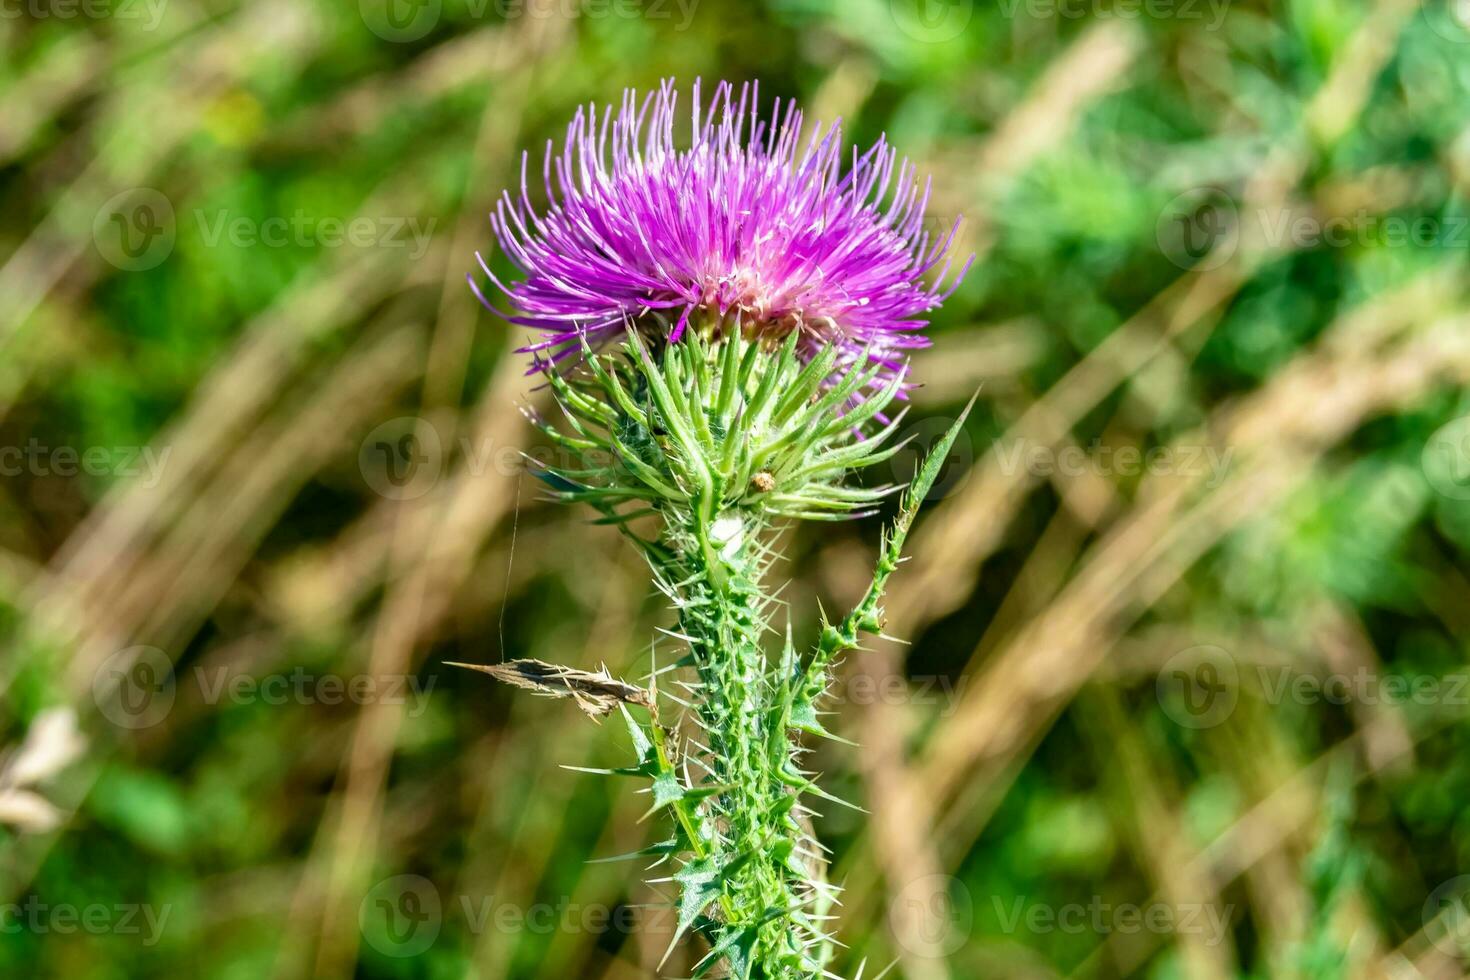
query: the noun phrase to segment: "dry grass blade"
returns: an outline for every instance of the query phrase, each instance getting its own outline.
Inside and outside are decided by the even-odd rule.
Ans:
[[[571,697],[586,714],[595,720],[605,715],[621,704],[635,704],[653,710],[654,704],[651,692],[612,677],[606,670],[590,672],[533,659],[520,659],[498,664],[473,664],[449,662],[449,666],[456,666],[485,673],[507,684],[553,698]]]

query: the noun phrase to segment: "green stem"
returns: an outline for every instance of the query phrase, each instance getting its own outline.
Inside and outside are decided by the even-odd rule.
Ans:
[[[723,919],[710,937],[716,948],[730,946],[736,974],[769,980],[817,975],[803,969],[805,938],[790,914],[806,905],[806,889],[790,858],[796,842],[804,836],[791,811],[796,801],[789,773],[791,747],[780,715],[776,681],[763,650],[768,597],[762,590],[757,523],[733,513],[714,516],[699,504],[668,516],[669,551],[676,558],[660,570],[667,583],[677,583],[680,631],[690,640],[690,655],[701,685],[693,704],[708,750],[700,759],[710,769],[710,781],[724,788],[707,802],[719,831],[710,856],[720,873],[720,905]]]
[[[834,948],[820,923],[834,897],[799,802],[804,793],[829,798],[799,767],[801,732],[825,734],[815,710],[834,658],[856,644],[859,632],[881,630],[881,599],[919,502],[931,487],[960,425],[953,426],[921,468],[882,550],[871,588],[855,610],[835,626],[825,626],[816,650],[804,666],[789,639],[782,657],[773,661],[765,654],[766,613],[774,601],[761,584],[768,546],[761,538],[772,519],[832,519],[875,506],[888,496],[886,488],[854,486],[850,473],[888,460],[897,419],[867,439],[859,431],[899,393],[901,378],[854,405],[851,398],[876,378],[876,366],[835,373],[839,351],[831,346],[808,358],[798,353],[795,331],[778,348],[707,323],[680,344],[651,349],[635,329],[619,352],[600,353],[584,348],[587,372],[548,377],[574,432],[557,442],[582,455],[580,467],[549,468],[541,474],[561,500],[591,504],[644,552],[676,607],[699,683],[690,700],[692,741],[686,752],[654,722],[651,737],[628,715],[640,764],[617,772],[653,778],[654,810],[671,806],[679,827],[676,838],[646,852],[664,855],[688,849],[677,856],[678,921],[673,944],[693,930],[705,935],[712,947],[693,974],[703,978],[719,965],[735,980],[812,980],[825,975]],[[658,541],[637,535],[629,523],[650,510],[663,518]]]

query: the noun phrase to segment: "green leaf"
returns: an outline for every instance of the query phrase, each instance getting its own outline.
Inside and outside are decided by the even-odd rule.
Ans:
[[[922,502],[926,498],[942,470],[955,441],[960,433],[979,396],[977,389],[954,423],[933,447],[910,485],[905,503],[904,514],[899,521],[905,532]]]
[[[720,875],[713,858],[706,857],[689,861],[672,878],[681,890],[677,907],[678,917],[674,936],[660,963],[660,968],[684,935],[703,916],[705,909],[720,897]]]
[[[713,947],[695,966],[692,975],[695,980],[712,975],[711,971],[723,963],[727,968],[727,976],[747,980],[753,976],[755,946],[759,934],[756,926],[727,930]]]

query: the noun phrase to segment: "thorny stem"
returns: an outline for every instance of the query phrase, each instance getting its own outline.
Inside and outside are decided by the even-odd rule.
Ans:
[[[777,350],[751,343],[736,331],[706,344],[698,332],[654,355],[636,333],[617,355],[584,350],[588,371],[579,378],[548,377],[573,431],[570,436],[542,423],[549,438],[580,455],[584,468],[548,469],[542,474],[563,501],[590,503],[642,550],[678,612],[679,632],[697,680],[687,684],[689,723],[666,731],[657,715],[646,728],[623,710],[640,764],[612,772],[653,779],[654,810],[671,809],[677,835],[640,853],[675,860],[678,916],[675,943],[688,932],[702,933],[711,947],[693,974],[757,980],[812,980],[826,974],[833,947],[822,917],[836,893],[824,880],[821,849],[811,835],[803,793],[830,799],[800,767],[802,734],[827,735],[816,712],[836,656],[855,647],[860,633],[882,632],[882,596],[920,502],[936,478],[961,423],[955,424],[922,465],[883,544],[871,586],[856,607],[836,625],[826,625],[804,666],[789,639],[780,658],[768,657],[764,643],[774,599],[762,586],[770,554],[765,532],[771,519],[834,519],[873,508],[889,491],[850,485],[850,471],[885,461],[898,447],[886,445],[899,420],[867,438],[860,433],[898,393],[902,377],[874,390],[875,369],[860,365],[834,377],[837,354],[830,347],[808,359],[797,354],[794,334]],[[657,541],[634,534],[627,522],[650,513],[662,517]],[[674,732],[690,733],[682,746]]]
[[[714,782],[724,788],[707,806],[716,817],[711,847],[721,873],[721,915],[716,940],[749,941],[751,975],[768,978],[798,976],[805,944],[782,913],[805,905],[804,884],[788,864],[801,830],[791,815],[797,799],[782,771],[789,754],[784,729],[773,729],[773,690],[762,642],[769,599],[761,590],[762,563],[758,544],[759,526],[731,513],[707,522],[698,507],[670,516],[671,551],[680,557],[663,570],[677,596],[679,624],[699,679],[693,704],[701,732],[708,742],[698,756]],[[780,759],[769,751],[774,733],[781,741]],[[698,547],[680,548],[692,540]]]

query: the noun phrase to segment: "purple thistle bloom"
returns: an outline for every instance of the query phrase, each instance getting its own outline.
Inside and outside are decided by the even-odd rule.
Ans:
[[[691,321],[714,334],[729,327],[778,339],[799,330],[801,350],[809,356],[830,342],[840,345],[841,362],[850,365],[865,357],[884,366],[880,381],[904,370],[907,350],[927,345],[924,315],[949,296],[969,266],[942,290],[951,265],[946,257],[959,223],[942,238],[923,229],[930,185],[919,187],[915,169],[882,139],[861,155],[855,147],[845,174],[841,125],[818,126],[801,149],[802,112],[777,100],[769,121],[759,117],[758,86],[719,84],[706,108],[696,81],[692,96],[692,147],[678,151],[674,135],[678,93],[669,80],[642,99],[626,91],[620,112],[578,109],[559,156],[549,141],[543,168],[549,210],[538,215],[526,191],[528,164],[524,158],[519,200],[506,193],[490,218],[501,247],[525,278],[506,286],[477,253],[483,271],[519,312],[504,314],[487,301],[472,276],[469,282],[482,303],[511,322],[531,327],[546,335],[523,349],[555,361],[578,350],[584,334],[593,345],[622,333],[628,320],[654,325],[676,343]],[[924,280],[943,261],[945,265],[929,285]]]

